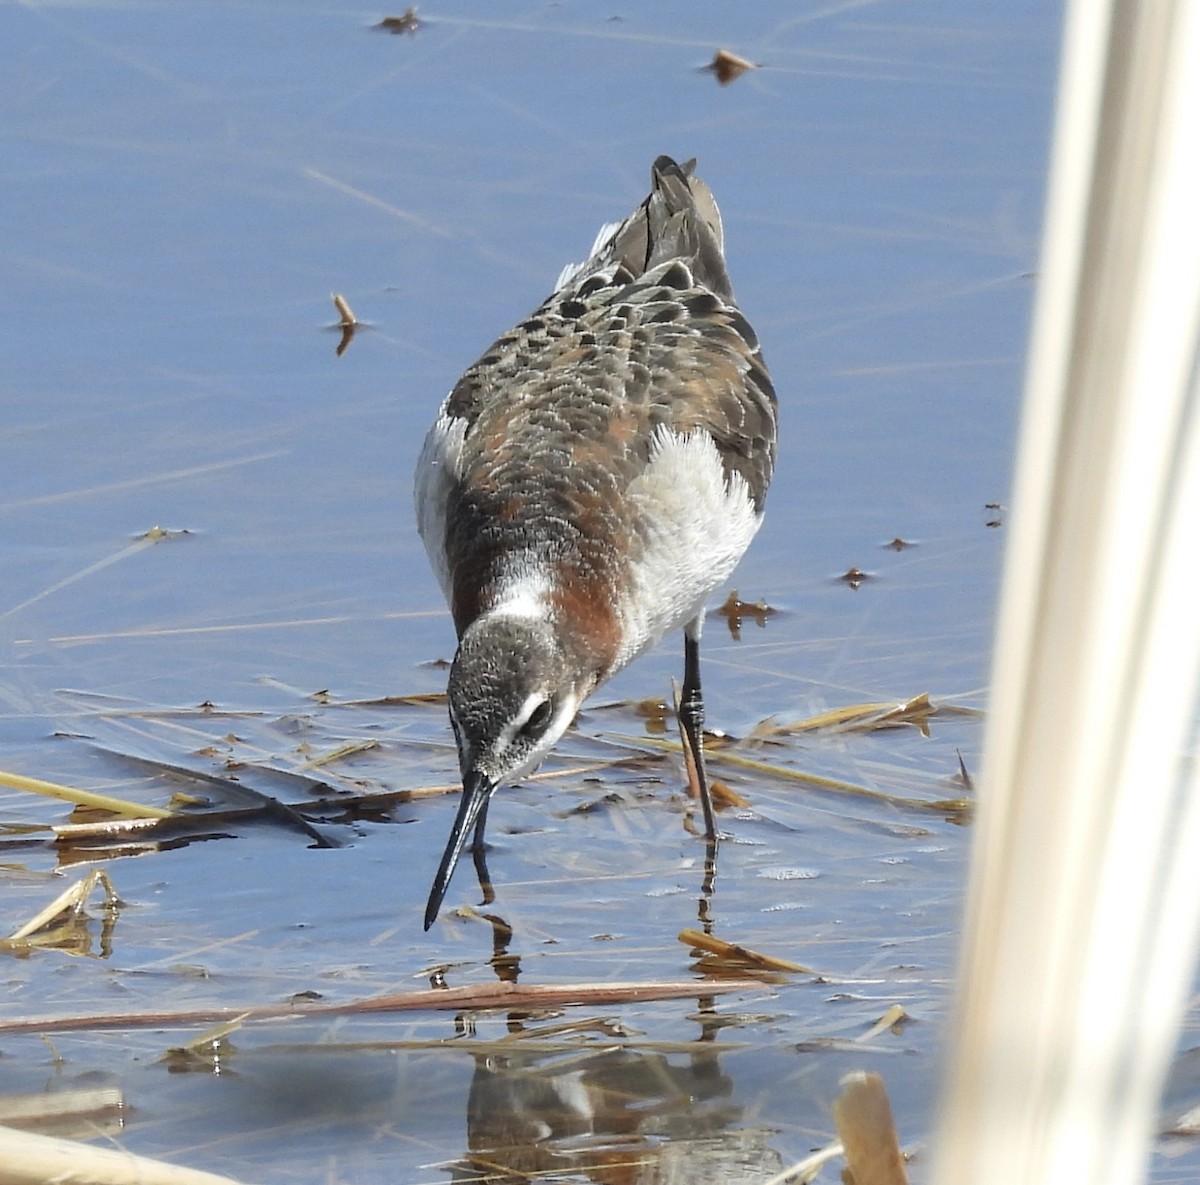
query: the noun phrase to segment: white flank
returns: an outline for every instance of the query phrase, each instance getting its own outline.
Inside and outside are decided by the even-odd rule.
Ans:
[[[451,488],[461,475],[461,454],[467,426],[467,419],[449,416],[444,402],[437,418],[427,433],[415,473],[414,500],[418,529],[434,572],[447,600],[451,600],[451,583],[445,553],[446,508]]]
[[[657,431],[648,467],[629,487],[627,497],[641,509],[646,552],[640,565],[633,569],[630,593],[620,608],[627,641],[618,661],[622,665],[659,640],[667,631],[698,618],[713,591],[729,577],[762,523],[746,483],[739,474],[727,479],[717,448],[708,433],[699,430],[682,436],[662,427]]]

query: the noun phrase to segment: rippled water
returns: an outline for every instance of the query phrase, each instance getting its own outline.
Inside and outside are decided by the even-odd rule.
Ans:
[[[0,798],[6,933],[90,867],[106,868],[121,898],[51,949],[3,957],[8,1019],[149,1013],[157,1021],[0,1037],[2,1090],[44,1091],[105,1081],[121,1087],[130,1110],[110,1134],[131,1150],[258,1181],[526,1180],[760,1181],[833,1136],[829,1104],[846,1069],[882,1071],[905,1141],[928,1136],[969,833],[962,770],[975,771],[1039,217],[1057,44],[1057,12],[1037,4],[592,5],[423,7],[415,35],[372,29],[384,13],[313,4],[198,3],[31,4],[0,9],[5,363],[0,495],[0,768],[155,804],[182,790],[230,811],[327,799],[316,819],[327,848],[278,815],[232,815],[153,845],[20,836],[17,825],[64,822],[66,806],[12,791]],[[421,930],[420,915],[456,800],[342,800],[454,783],[455,759],[442,705],[409,698],[442,691],[454,636],[414,531],[409,480],[426,423],[463,366],[546,295],[560,269],[643,196],[658,153],[697,157],[724,213],[731,277],[763,343],[781,397],[782,445],[766,525],[734,581],[741,596],[777,612],[743,620],[738,641],[718,616],[704,634],[708,722],[742,741],[713,767],[750,805],[726,809],[715,896],[702,900],[703,845],[685,829],[678,762],[637,702],[668,697],[683,656],[674,638],[597,694],[541,779],[504,791],[491,811],[493,905]],[[198,1013],[315,998],[332,1005],[428,986],[694,983],[685,1000],[344,1016],[248,1023],[199,1056],[165,1055],[205,1031]],[[718,936],[809,967],[724,995],[676,933],[706,921]],[[904,702],[924,692],[939,710],[888,730],[763,730],[851,704]],[[725,88],[701,68],[722,45],[762,65]],[[1164,1143],[1155,1181],[1191,1179],[1196,1153]],[[367,324],[339,358],[333,291]],[[897,1002],[911,1020],[863,1045],[852,1041]],[[464,864],[447,908],[480,901]]]

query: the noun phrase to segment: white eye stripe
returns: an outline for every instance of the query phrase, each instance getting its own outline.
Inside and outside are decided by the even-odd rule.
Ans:
[[[536,713],[540,711],[544,706],[548,705],[552,708],[552,702],[547,694],[541,691],[530,694],[511,723],[511,736],[514,737],[522,731]]]
[[[535,736],[543,731],[553,718],[553,702],[547,697],[534,708],[519,729],[521,733],[531,736]]]
[[[558,699],[546,692],[537,692],[530,695],[513,718],[503,729],[498,746],[500,750],[528,748],[530,754],[523,760],[536,763],[546,754],[570,724],[578,707],[579,697],[573,693]],[[525,730],[537,712],[548,709],[548,716],[526,734]]]

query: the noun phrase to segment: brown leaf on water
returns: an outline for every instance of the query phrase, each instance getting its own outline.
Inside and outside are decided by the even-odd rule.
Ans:
[[[712,61],[702,69],[713,74],[721,86],[726,86],[748,71],[758,69],[758,64],[722,48],[716,52]]]
[[[720,608],[714,611],[714,615],[725,617],[731,635],[734,640],[740,640],[742,623],[747,618],[752,619],[759,628],[764,628],[768,618],[778,612],[761,600],[751,603],[740,600],[736,590],[732,590]]]
[[[724,781],[719,779],[709,778],[709,787],[714,806],[718,808],[733,807],[745,809],[751,806],[750,800],[735,790]],[[706,751],[710,748],[706,743]]]
[[[661,697],[647,697],[630,704],[634,712],[644,720],[648,731],[655,734],[664,734],[667,729],[667,722],[671,708],[668,702]]]
[[[644,721],[647,732],[653,735],[662,735],[666,733],[673,716],[673,710],[669,702],[657,695],[635,700],[619,700],[589,705],[589,712],[630,712]]]
[[[386,16],[373,27],[377,30],[386,32],[396,35],[406,34],[411,36],[416,34],[422,25],[417,15],[416,6],[409,6],[404,13],[398,16]]]

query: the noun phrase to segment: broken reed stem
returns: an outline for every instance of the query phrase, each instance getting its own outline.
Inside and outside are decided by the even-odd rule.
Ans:
[[[6,1185],[43,1185],[47,1182],[73,1182],[109,1185],[238,1185],[232,1178],[173,1165],[134,1154],[124,1149],[94,1147],[79,1142],[0,1127],[0,1179]]]
[[[37,1033],[115,1029],[129,1030],[150,1027],[190,1027],[201,1024],[216,1024],[240,1018],[251,1021],[292,1017],[323,1017],[413,1011],[449,1011],[508,1010],[525,1007],[594,1006],[710,996],[739,991],[763,991],[761,980],[745,979],[595,983],[571,985],[523,985],[506,982],[387,995],[339,1004],[294,1003],[246,1008],[217,1008],[181,1011],[106,1015],[95,1014],[9,1021],[0,1020],[0,1034]]]
[[[848,1177],[853,1185],[907,1185],[907,1178],[888,1098],[881,1076],[876,1073],[854,1071],[841,1079],[842,1092],[833,1104],[833,1114],[845,1152]]]
[[[52,902],[36,914],[6,939],[0,939],[0,949],[24,944],[25,940],[47,926],[66,911],[81,911],[96,884],[102,885],[105,891],[107,904],[111,906],[117,904],[118,896],[111,881],[104,869],[96,869],[68,887]]]
[[[840,1140],[834,1141],[806,1157],[765,1182],[764,1185],[803,1185],[814,1180],[824,1165],[844,1154],[844,1149]]]
[[[753,740],[799,732],[833,730],[868,731],[896,727],[907,723],[920,728],[928,718],[941,712],[943,708],[932,703],[928,693],[920,693],[906,701],[849,705],[833,709],[801,720],[783,724],[762,724],[753,731]]]
[[[706,750],[707,760],[731,765],[780,780],[799,783],[834,792],[864,798],[914,810],[956,814],[965,814],[974,808],[973,799],[963,798],[931,800],[915,799],[888,793],[850,782],[778,766],[723,749]],[[675,741],[653,737],[638,737],[614,733],[613,739],[634,746],[641,746],[668,752],[678,752],[681,746]]]
[[[677,935],[678,941],[690,947],[704,951],[721,959],[727,963],[778,971],[798,973],[812,973],[812,969],[793,962],[751,950],[694,929],[684,929]]]
[[[175,813],[167,809],[140,804],[109,796],[35,778],[0,770],[0,785],[65,801],[81,806],[105,810],[126,818],[170,818]]]

